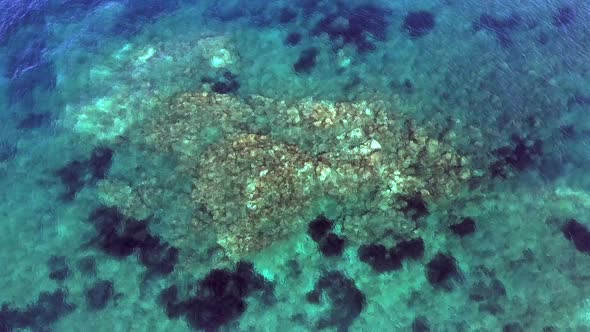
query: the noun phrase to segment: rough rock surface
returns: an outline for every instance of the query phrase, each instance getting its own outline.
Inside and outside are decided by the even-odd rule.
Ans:
[[[231,256],[238,257],[261,249],[299,230],[313,216],[322,212],[318,202],[323,201],[337,202],[342,208],[339,216],[344,234],[352,240],[367,241],[391,232],[408,236],[416,227],[415,219],[407,217],[409,201],[416,198],[427,201],[439,197],[452,197],[462,183],[471,177],[468,160],[457,153],[446,142],[432,138],[426,131],[401,118],[397,118],[395,109],[381,100],[351,103],[305,100],[293,104],[257,96],[242,100],[232,96],[207,93],[182,94],[169,104],[169,108],[153,119],[146,131],[147,143],[161,151],[174,152],[185,164],[195,166],[191,176],[194,182],[193,200],[210,212],[220,243]]]

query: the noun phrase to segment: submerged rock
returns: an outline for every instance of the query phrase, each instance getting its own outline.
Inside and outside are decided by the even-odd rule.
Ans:
[[[451,197],[457,188],[471,177],[467,159],[459,155],[444,142],[429,137],[424,130],[393,116],[392,106],[382,101],[339,103],[306,99],[293,104],[257,96],[242,100],[234,96],[205,93],[180,95],[170,103],[169,107],[145,127],[147,143],[161,150],[176,153],[192,172],[186,175],[194,179],[193,199],[196,205],[205,206],[213,220],[213,225],[201,225],[197,227],[212,227],[218,235],[218,241],[230,256],[237,258],[260,250],[297,232],[304,232],[306,223],[322,212],[314,203],[327,198],[339,202],[343,206],[364,206],[363,211],[350,210],[345,215],[347,227],[342,235],[348,239],[365,243],[371,238],[392,231],[403,236],[408,235],[416,228],[416,220],[428,214],[427,201],[439,197]],[[324,251],[337,254],[343,241],[330,241],[338,246],[324,246]],[[369,224],[365,217],[376,221]],[[377,220],[388,220],[378,225]]]

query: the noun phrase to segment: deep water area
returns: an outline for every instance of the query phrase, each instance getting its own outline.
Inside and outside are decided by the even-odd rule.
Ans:
[[[273,0],[0,0],[0,279],[0,331],[414,331],[551,331],[590,332],[590,2],[578,0],[486,1],[464,0]]]

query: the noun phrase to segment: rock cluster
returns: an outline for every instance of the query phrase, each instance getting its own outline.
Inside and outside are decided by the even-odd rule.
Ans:
[[[194,165],[193,179],[194,183],[193,201],[208,208],[221,244],[231,256],[238,257],[257,251],[304,228],[306,223],[321,212],[320,202],[334,202],[343,207],[340,217],[343,233],[352,240],[366,241],[389,232],[409,235],[416,227],[415,220],[404,216],[416,199],[428,200],[443,196],[453,196],[461,184],[471,177],[468,161],[443,141],[432,138],[425,130],[414,126],[411,121],[397,118],[395,109],[383,101],[366,101],[355,103],[330,102],[307,99],[293,104],[257,96],[242,100],[232,96],[207,93],[182,94],[171,102],[168,109],[154,118],[145,133],[148,143],[163,151],[176,152],[185,163]]]

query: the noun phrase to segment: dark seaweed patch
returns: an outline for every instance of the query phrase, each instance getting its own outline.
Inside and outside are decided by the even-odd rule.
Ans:
[[[315,287],[308,295],[316,299],[312,303],[319,303],[323,293],[330,304],[330,308],[324,317],[320,318],[316,323],[316,328],[323,329],[332,327],[345,332],[366,306],[366,300],[365,296],[356,286],[353,280],[348,278],[342,273],[338,271],[331,271],[323,274],[316,283]]]
[[[491,299],[493,300],[506,295],[506,291],[504,286],[500,280],[496,279],[492,279],[491,281],[486,282],[482,281],[478,282],[471,288],[469,292],[469,296],[470,300],[478,302],[487,301]]]
[[[299,74],[309,74],[316,65],[316,58],[318,54],[318,49],[314,47],[305,49],[301,52],[299,57],[297,61],[293,66],[294,71]]]
[[[57,174],[66,190],[62,197],[66,201],[70,201],[74,199],[76,194],[83,188],[85,181],[85,175],[86,169],[84,163],[79,161],[72,161],[67,164],[63,167],[58,170]]]
[[[525,331],[521,324],[517,322],[510,322],[512,323],[505,324],[502,329],[503,332],[523,332]]]
[[[23,130],[29,130],[37,128],[43,126],[51,120],[51,114],[47,112],[42,112],[40,113],[29,113],[18,123],[17,128]]]
[[[476,225],[475,220],[471,219],[473,218],[466,217],[459,223],[451,225],[449,227],[452,232],[460,237],[463,237],[471,234],[475,232],[476,230]]]
[[[93,223],[98,234],[94,242],[102,251],[111,256],[121,258],[129,256],[138,250],[140,262],[147,268],[149,273],[154,274],[168,274],[172,272],[178,260],[178,249],[169,245],[167,242],[163,242],[160,238],[151,234],[146,221],[139,221],[124,215],[115,208],[111,208],[102,206],[94,210],[88,219]]]
[[[423,240],[420,238],[401,241],[394,246],[388,249],[382,244],[372,244],[360,246],[357,253],[360,260],[365,263],[371,266],[374,271],[380,273],[393,271],[401,268],[403,260],[408,259],[421,259],[424,254],[425,246]]]
[[[300,42],[302,38],[301,34],[297,32],[292,32],[291,34],[290,32],[285,40],[285,44],[289,46],[294,46],[300,43]]]
[[[548,34],[544,32],[541,32],[538,34],[537,41],[540,45],[546,45],[549,41],[550,39]]]
[[[575,138],[576,135],[577,137],[577,132],[575,126],[572,124],[568,124],[570,125],[563,125],[558,128],[559,130],[559,132],[563,138]]]
[[[381,273],[400,269],[402,266],[402,259],[398,253],[394,250],[389,250],[384,246],[380,244],[361,245],[358,250],[358,256],[361,261],[371,266],[374,271]]]
[[[237,263],[234,271],[226,269],[215,269],[211,271],[200,281],[197,294],[184,300],[180,299],[178,287],[174,285],[167,288],[160,294],[159,301],[164,308],[169,318],[177,318],[183,315],[192,327],[209,331],[215,330],[239,318],[247,309],[246,297],[260,292],[269,297],[273,296],[273,286],[262,276],[255,271],[251,263],[242,261]]]
[[[94,179],[98,180],[106,178],[106,176],[111,167],[112,164],[113,150],[109,148],[105,147],[98,147],[92,151],[90,159],[88,161],[88,166],[91,174]]]
[[[426,277],[430,284],[436,288],[441,288],[447,290],[453,289],[452,280],[460,278],[461,274],[457,265],[454,257],[448,254],[438,253],[426,266]]]
[[[297,11],[296,13],[293,9],[286,7],[282,9],[281,10],[279,16],[279,22],[283,24],[289,23],[296,19],[297,17]]]
[[[179,250],[165,242],[162,242],[158,237],[150,236],[140,247],[140,262],[151,272],[159,274],[168,274],[172,272],[178,261]]]
[[[0,141],[0,162],[4,162],[8,161],[12,159],[16,156],[17,150],[17,149],[16,145],[8,141]]]
[[[52,292],[41,292],[37,301],[28,305],[24,308],[15,308],[6,303],[3,304],[0,313],[0,328],[4,331],[10,331],[14,329],[21,329],[28,328],[34,331],[47,331],[48,327],[63,316],[67,315],[74,311],[76,306],[66,301],[67,293],[63,290],[59,289]]]
[[[419,193],[412,196],[406,196],[401,198],[404,203],[405,201],[405,206],[401,210],[405,215],[415,221],[429,214],[428,207],[426,202]]]
[[[391,81],[389,85],[395,92],[401,92],[409,94],[411,94],[415,91],[415,87],[413,82],[409,79],[404,79],[403,81],[399,81],[395,80]]]
[[[322,239],[319,243],[320,252],[325,256],[329,257],[332,256],[341,256],[343,252],[345,244],[345,240],[337,235],[333,233],[329,233],[326,237]]]
[[[338,12],[328,15],[318,22],[312,31],[312,35],[318,35],[322,33],[327,33],[332,41],[335,48],[340,48],[345,44],[353,44],[357,47],[357,51],[361,53],[373,51],[375,47],[369,37],[373,39],[382,41],[386,39],[386,31],[389,24],[388,16],[392,13],[388,9],[371,5],[363,5],[353,9],[339,8]]]
[[[89,159],[87,160],[75,160],[68,163],[56,172],[66,190],[62,196],[65,201],[72,201],[80,190],[87,184],[92,184],[99,180],[106,178],[108,172],[112,164],[113,149],[105,147],[98,147],[93,150]]]
[[[477,22],[474,23],[474,27],[476,30],[481,29],[485,29],[496,33],[508,30],[512,30],[516,28],[522,23],[521,17],[515,14],[512,14],[506,17],[495,17],[489,14],[482,14]]]
[[[562,228],[562,232],[566,239],[573,243],[573,244],[578,251],[588,254],[590,254],[590,232],[586,226],[574,219],[569,219]]]
[[[220,94],[226,94],[233,93],[237,92],[240,86],[239,82],[234,74],[229,71],[224,71],[222,75],[218,78],[211,81],[213,82],[212,89],[213,91]]]
[[[428,34],[434,29],[435,25],[435,16],[430,12],[423,10],[418,11],[414,11],[410,12],[405,16],[404,21],[402,26],[410,38],[414,39],[422,37]]]
[[[90,219],[95,226],[98,233],[96,243],[100,249],[108,255],[120,258],[131,255],[149,235],[147,231],[147,223],[128,218],[115,209],[111,208],[101,207],[92,212]]]
[[[522,18],[516,14],[511,14],[505,17],[495,17],[489,14],[482,14],[477,21],[473,23],[473,27],[476,31],[484,29],[495,34],[496,37],[502,46],[509,46],[512,42],[511,35],[517,28],[521,26],[522,22]]]
[[[239,82],[236,75],[231,72],[227,70],[220,73],[217,77],[207,76],[202,77],[201,80],[202,83],[210,85],[213,92],[221,94],[227,94],[237,92],[240,86]]]
[[[78,270],[84,275],[90,277],[95,276],[97,271],[96,266],[96,261],[93,257],[87,256],[89,257],[84,257],[79,260],[78,259],[77,266]]]
[[[306,294],[306,299],[308,303],[315,304],[320,304],[320,299],[321,295],[320,292],[316,291],[317,290],[312,290]]]
[[[172,285],[162,291],[159,296],[158,300],[159,304],[165,308],[166,315],[170,318],[177,318],[183,313],[184,307],[180,304],[178,287],[176,285]]]
[[[49,278],[53,280],[62,281],[66,279],[70,276],[70,270],[67,264],[65,256],[51,256],[47,263],[50,273]]]
[[[543,155],[543,142],[540,140],[531,140],[523,138],[517,135],[513,135],[512,140],[514,146],[504,146],[493,151],[493,153],[498,159],[489,166],[492,177],[501,177],[505,178],[508,174],[508,169],[513,169],[517,171],[522,171],[536,164],[536,159]]]
[[[427,320],[425,317],[416,317],[413,322],[411,327],[412,331],[413,332],[428,332],[431,330]]]
[[[504,284],[495,275],[494,271],[484,266],[477,266],[470,274],[470,279],[476,281],[471,285],[469,287],[469,299],[477,304],[478,310],[483,313],[499,316],[505,312],[501,304],[507,293]]]
[[[96,311],[105,309],[114,294],[114,287],[112,282],[107,280],[100,280],[93,283],[85,292],[85,296],[86,302],[88,309],[92,311]]]
[[[398,242],[393,249],[397,252],[402,259],[412,259],[417,260],[422,258],[424,254],[425,249],[425,245],[423,239],[418,237],[413,239],[405,240]]]
[[[297,278],[301,276],[303,272],[303,268],[299,262],[295,259],[294,258],[289,260],[288,260],[286,264],[285,264],[288,269],[290,273],[290,276]]]
[[[327,234],[333,227],[333,221],[330,220],[323,215],[320,215],[317,217],[308,224],[308,228],[307,233],[314,241],[318,241],[327,235]]]
[[[575,10],[571,7],[567,6],[565,6],[557,9],[557,10],[553,15],[553,19],[552,24],[555,26],[559,27],[570,24],[575,20],[576,14]]]
[[[580,93],[575,93],[575,94],[568,98],[567,105],[569,109],[573,106],[577,105],[586,106],[590,105],[590,96]]]
[[[333,228],[333,221],[330,220],[323,215],[320,215],[309,223],[307,233],[318,245],[320,251],[323,255],[328,257],[333,256],[340,256],[343,252],[345,244],[345,239],[340,237],[334,233],[329,231]]]

